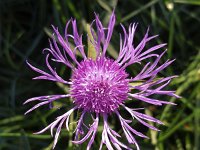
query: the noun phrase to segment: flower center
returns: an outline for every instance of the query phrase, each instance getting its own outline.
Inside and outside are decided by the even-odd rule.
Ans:
[[[97,58],[97,60],[88,59],[81,62],[77,69],[74,70],[72,77],[72,79],[71,94],[74,100],[74,102],[78,107],[83,109],[86,111],[94,112],[99,113],[108,113],[113,111],[118,108],[120,104],[122,104],[123,101],[127,99],[129,89],[128,86],[128,79],[127,81],[128,74],[120,67],[118,63],[111,59],[101,58]]]

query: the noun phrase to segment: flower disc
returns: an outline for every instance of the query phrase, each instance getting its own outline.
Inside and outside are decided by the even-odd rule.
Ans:
[[[127,99],[129,90],[127,76],[128,78],[128,74],[120,67],[118,63],[111,59],[101,58],[97,58],[96,60],[88,59],[85,60],[81,62],[77,69],[74,70],[72,77],[72,79],[71,94],[74,100],[74,102],[78,107],[83,109],[87,111],[99,113],[108,113],[114,111],[123,101]]]

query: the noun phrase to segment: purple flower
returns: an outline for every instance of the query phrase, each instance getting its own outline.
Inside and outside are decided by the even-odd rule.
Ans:
[[[130,124],[132,120],[124,119],[120,113],[120,109],[126,110],[130,115],[131,117],[145,126],[153,130],[158,130],[157,128],[149,124],[148,121],[163,124],[162,122],[148,115],[141,113],[139,108],[130,108],[126,106],[126,101],[140,101],[155,105],[172,104],[173,106],[174,103],[169,102],[152,98],[152,95],[166,95],[179,98],[174,91],[163,90],[175,76],[161,78],[157,78],[158,73],[170,65],[175,60],[168,60],[159,66],[159,61],[166,51],[159,54],[154,53],[163,47],[167,44],[159,44],[145,50],[145,45],[158,36],[149,36],[149,28],[140,43],[136,46],[133,41],[137,26],[137,24],[131,24],[127,30],[121,24],[123,35],[120,34],[120,48],[118,58],[115,60],[106,56],[106,52],[108,51],[108,47],[112,34],[115,22],[115,16],[113,12],[112,14],[107,28],[104,28],[97,14],[95,20],[91,23],[91,28],[92,37],[91,41],[96,51],[96,59],[87,58],[82,40],[82,35],[79,35],[76,24],[76,20],[71,19],[71,20],[67,22],[64,37],[61,36],[57,28],[53,27],[54,32],[52,40],[50,40],[50,47],[43,50],[48,52],[46,56],[46,64],[50,72],[48,73],[33,66],[27,62],[32,69],[40,74],[39,76],[33,79],[40,79],[49,80],[62,83],[70,86],[70,91],[68,94],[43,96],[35,97],[27,100],[24,104],[35,101],[39,101],[36,105],[27,111],[26,114],[43,105],[49,104],[50,105],[56,100],[63,98],[72,98],[73,100],[74,107],[61,116],[57,117],[55,121],[42,130],[35,134],[39,134],[44,132],[49,129],[54,137],[54,143],[53,148],[55,147],[61,130],[64,123],[68,131],[69,129],[69,118],[72,112],[79,110],[82,114],[79,117],[75,131],[75,138],[73,143],[80,144],[88,140],[87,150],[89,150],[93,144],[101,118],[103,123],[102,139],[100,145],[100,150],[104,143],[109,150],[113,150],[114,147],[119,150],[122,148],[127,149],[132,149],[128,146],[134,144],[138,150],[139,147],[135,139],[135,135],[145,138],[148,137],[132,128]],[[71,79],[67,81],[59,76],[49,63],[49,57],[51,57],[51,61],[57,62],[63,64],[73,71]],[[124,135],[127,139],[128,145],[121,142],[119,140],[121,136],[109,126],[108,116],[115,114],[118,118],[124,133]],[[137,63],[140,68],[142,63],[149,58],[154,61],[146,64],[137,75],[132,77],[126,72],[126,68],[131,65]],[[90,115],[93,121],[89,126],[85,125],[84,119],[88,113]],[[68,26],[72,24],[73,34],[68,34]],[[76,54],[79,53],[82,55],[82,60],[78,61]],[[69,40],[73,40],[75,47],[71,47]],[[54,135],[54,129],[56,129],[56,133]]]

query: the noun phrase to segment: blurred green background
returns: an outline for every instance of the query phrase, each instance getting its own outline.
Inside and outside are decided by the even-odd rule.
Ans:
[[[34,104],[23,106],[22,103],[27,99],[31,97],[50,94],[59,94],[67,91],[63,85],[46,81],[32,81],[31,78],[37,75],[29,69],[25,62],[27,58],[32,64],[45,70],[44,59],[44,55],[42,55],[42,49],[48,47],[48,37],[50,37],[52,32],[51,24],[58,26],[60,31],[63,33],[66,21],[72,17],[77,19],[79,31],[81,33],[86,33],[86,24],[91,22],[94,18],[94,12],[98,13],[104,24],[107,24],[110,15],[114,7],[116,12],[117,21],[109,49],[110,57],[116,58],[119,47],[119,33],[121,32],[120,23],[123,23],[127,28],[130,23],[135,22],[139,23],[138,29],[136,33],[136,41],[140,40],[149,25],[151,35],[158,34],[160,35],[154,43],[168,43],[167,47],[168,51],[163,60],[176,58],[176,62],[163,72],[163,76],[174,75],[180,75],[170,85],[169,89],[177,89],[177,94],[182,96],[181,100],[167,97],[167,101],[173,101],[179,105],[171,106],[155,107],[150,105],[145,106],[146,112],[163,121],[166,125],[158,127],[163,131],[159,132],[151,131],[139,124],[133,124],[134,128],[148,135],[151,139],[136,138],[142,150],[200,150],[200,0],[118,0],[14,0],[0,0],[0,150],[51,150],[53,139],[48,132],[41,135],[33,135],[33,133],[44,127],[56,117],[69,109],[70,102],[65,100],[55,103],[56,107],[60,107],[60,109],[54,108],[50,110],[48,106],[43,106],[25,117],[23,113]],[[86,143],[80,146],[72,145],[71,141],[73,134],[63,129],[60,140],[55,150],[85,150]],[[70,72],[65,66],[57,66],[59,73],[63,76],[69,76]],[[122,132],[121,128],[117,122],[117,118],[113,117],[111,125],[117,131],[121,134]],[[102,134],[98,132],[93,149],[98,149]],[[133,75],[141,68],[130,67],[128,71]],[[137,103],[132,103],[132,106],[136,105],[142,105]],[[72,119],[77,120],[75,115]]]

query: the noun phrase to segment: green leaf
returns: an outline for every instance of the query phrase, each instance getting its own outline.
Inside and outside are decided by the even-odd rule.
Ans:
[[[160,1],[158,0],[155,0],[151,1],[148,3],[144,5],[138,9],[132,12],[123,18],[122,17],[121,22],[124,22],[128,20],[134,16],[135,16],[140,13],[144,11],[146,9],[152,6],[153,5],[154,5],[158,2]]]
[[[86,28],[88,36],[88,58],[96,59],[96,54],[97,56],[95,48],[93,44],[90,42],[94,42],[94,40],[92,34],[90,30],[90,25],[88,24],[86,24]]]
[[[179,3],[188,4],[196,5],[200,5],[200,1],[198,0],[174,0],[175,3]]]
[[[24,116],[15,116],[13,117],[8,118],[1,120],[0,121],[0,125],[2,125],[15,122],[18,121],[20,121],[24,119]]]

